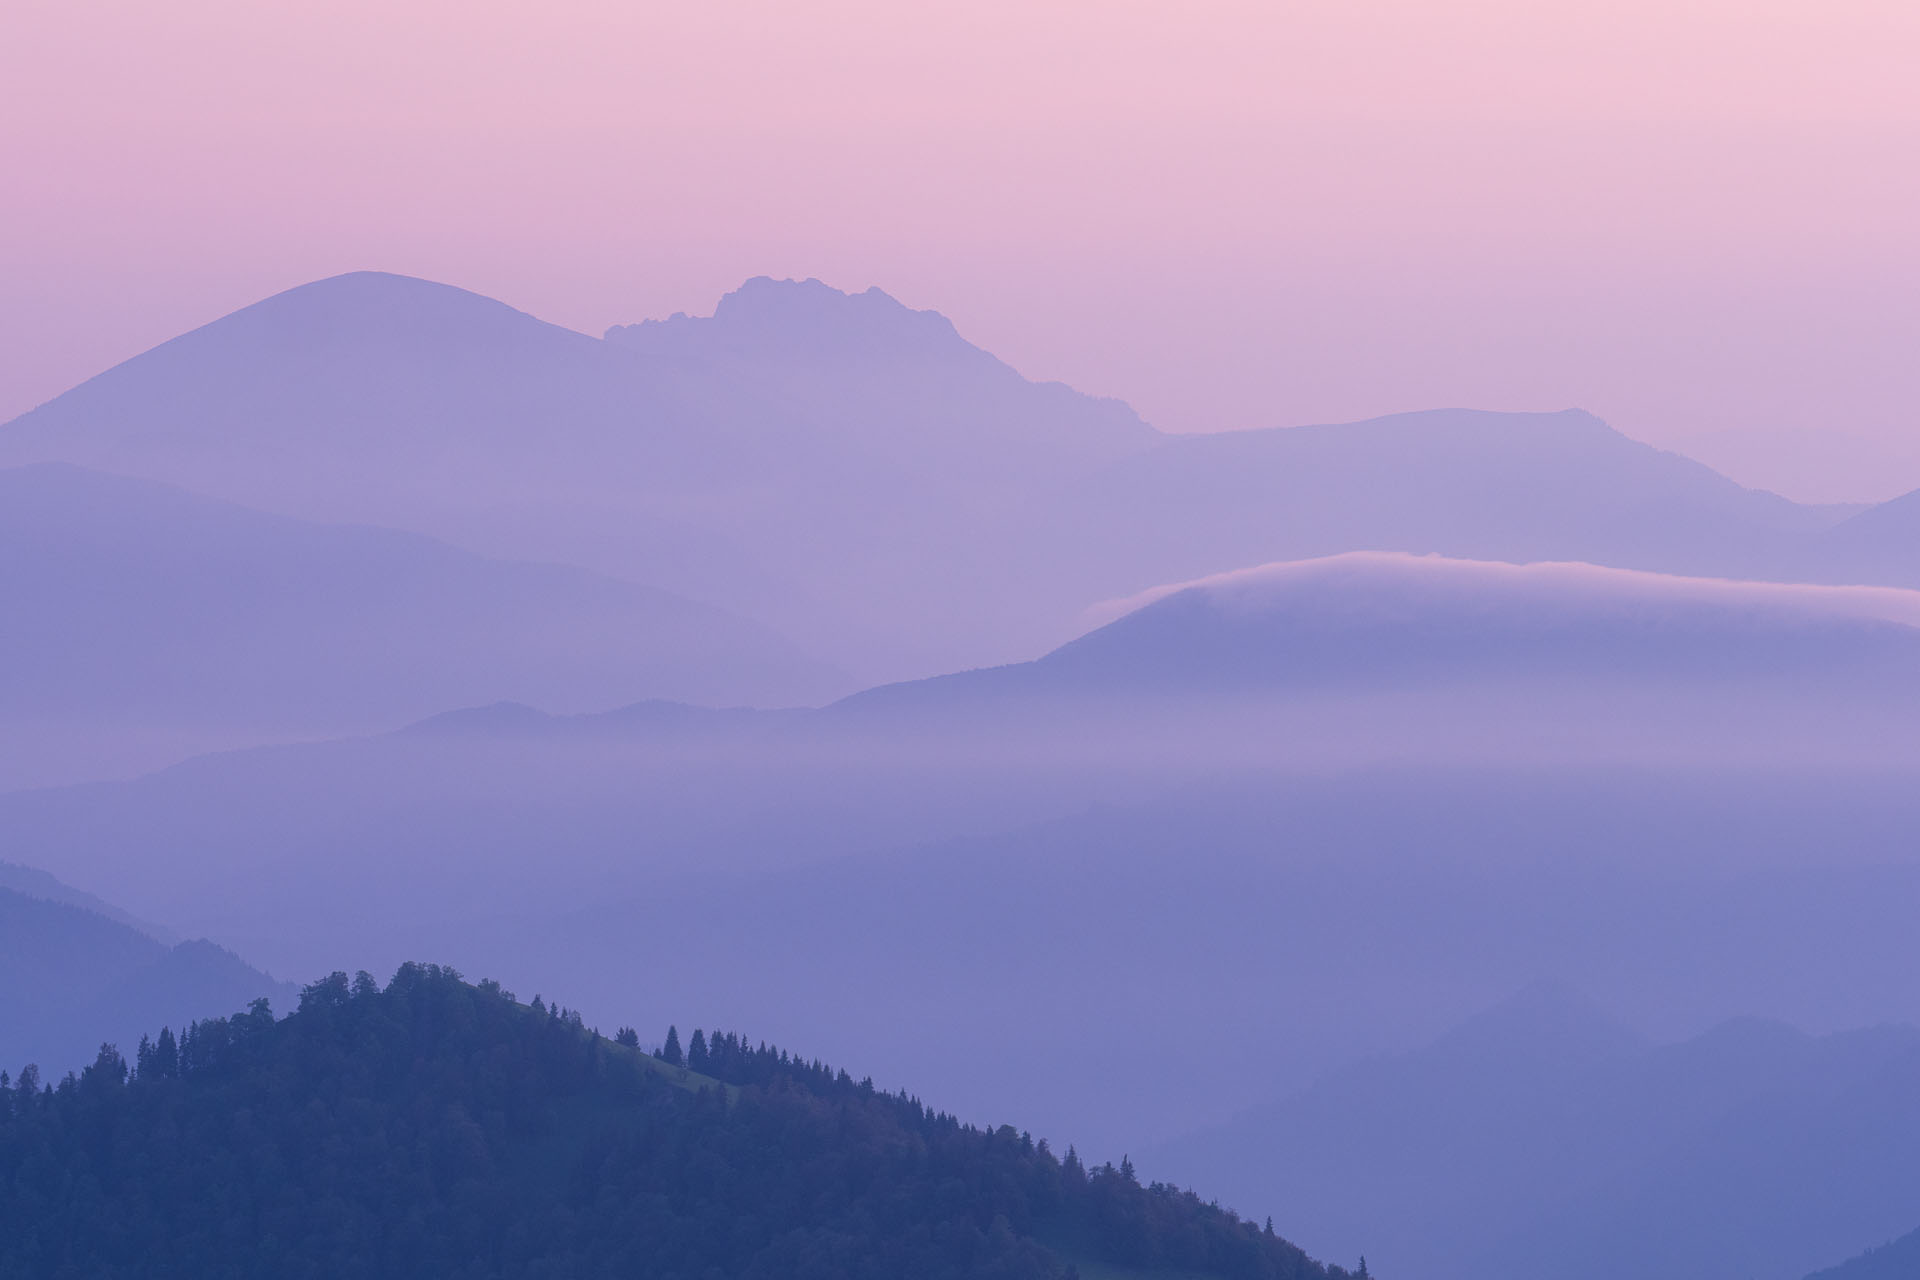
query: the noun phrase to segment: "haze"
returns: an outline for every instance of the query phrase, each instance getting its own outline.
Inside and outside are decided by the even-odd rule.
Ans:
[[[913,306],[934,307],[1026,374],[1125,399],[1162,430],[1189,431],[1348,420],[1437,405],[1594,411],[1631,436],[1691,453],[1745,482],[1811,501],[1877,501],[1920,485],[1917,433],[1920,176],[1904,159],[1920,144],[1920,14],[1901,2],[1465,3],[782,5],[346,3],[316,7],[18,0],[0,46],[0,279],[0,420],[120,359],[281,287],[368,266],[455,281],[585,332],[682,310],[698,313],[748,275],[818,276],[848,289],[880,284]]]
[[[1410,3],[1129,6],[39,4],[0,32],[0,1273],[735,1276],[1061,1280],[1910,1280],[1920,1256],[1920,446],[1915,443],[1920,18],[1905,5]]]

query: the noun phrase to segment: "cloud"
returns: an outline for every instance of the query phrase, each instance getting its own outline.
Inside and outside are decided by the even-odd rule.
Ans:
[[[1572,562],[1505,563],[1371,550],[1297,561],[1276,562],[1169,584],[1091,606],[1082,615],[1090,628],[1102,626],[1179,593],[1203,593],[1217,609],[1258,612],[1310,592],[1320,607],[1381,617],[1414,615],[1439,606],[1458,611],[1463,605],[1507,608],[1522,601],[1575,614],[1613,614],[1683,607],[1702,607],[1762,612],[1783,617],[1873,620],[1920,628],[1920,591],[1887,587],[1790,584],[1682,576]]]

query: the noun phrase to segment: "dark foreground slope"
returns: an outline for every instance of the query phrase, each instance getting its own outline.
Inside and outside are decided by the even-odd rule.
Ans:
[[[1920,1228],[1892,1242],[1870,1250],[1839,1265],[1810,1275],[1806,1280],[1909,1280],[1920,1273]]]
[[[264,1006],[141,1046],[133,1075],[115,1053],[51,1090],[30,1080],[0,1096],[0,1276],[454,1276],[868,1277],[1069,1277],[1076,1267],[1056,1246],[1108,1264],[1203,1275],[1337,1280],[1347,1273],[1318,1265],[1284,1241],[1180,1191],[1137,1183],[1130,1166],[1089,1170],[1010,1129],[981,1130],[823,1067],[726,1037],[701,1050],[708,1077],[588,1032],[574,1014],[518,1004],[494,985],[469,986],[447,969],[406,965],[387,988],[337,975],[304,991],[298,1013],[277,1023]]]

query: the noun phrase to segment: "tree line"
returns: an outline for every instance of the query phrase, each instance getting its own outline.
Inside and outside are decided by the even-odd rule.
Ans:
[[[405,965],[384,988],[368,975],[336,974],[303,990],[297,1012],[277,1021],[266,1004],[142,1041],[131,1064],[109,1045],[89,1068],[49,1084],[30,1067],[0,1089],[0,1277],[453,1277],[892,1280],[896,1277],[1068,1280],[1078,1258],[1242,1280],[1345,1280],[1273,1232],[1170,1186],[1141,1182],[1130,1161],[1093,1167],[1009,1127],[981,1128],[837,1069],[734,1034],[696,1032],[683,1053],[676,1028],[648,1054],[629,1027],[610,1040],[587,1028],[578,1014],[428,965]]]

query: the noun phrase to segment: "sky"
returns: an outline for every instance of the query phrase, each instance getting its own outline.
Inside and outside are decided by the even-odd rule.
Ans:
[[[1233,0],[968,3],[343,0],[265,5],[253,0],[7,0],[0,84],[0,420],[188,327],[305,280],[370,267],[461,284],[583,332],[712,304],[750,275],[813,277],[935,309],[1027,374],[1126,399],[1163,429],[1196,431],[1336,421],[1433,406],[1593,410],[1632,436],[1693,454],[1742,480],[1811,501],[1877,501],[1920,486],[1920,75],[1920,7],[1909,0]]]

